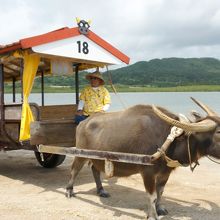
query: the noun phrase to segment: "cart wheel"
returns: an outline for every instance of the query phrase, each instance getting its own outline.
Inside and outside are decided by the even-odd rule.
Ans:
[[[35,155],[35,156],[40,165],[46,168],[53,168],[58,166],[63,163],[63,160],[64,162],[66,156],[64,155],[53,154],[47,153],[40,153],[36,151],[35,152],[34,151]]]

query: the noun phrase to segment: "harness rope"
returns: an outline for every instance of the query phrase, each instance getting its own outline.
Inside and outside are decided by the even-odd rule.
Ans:
[[[192,161],[190,147],[189,139],[192,133],[190,132],[188,132],[187,137],[187,143],[188,155],[189,159],[190,171],[191,169],[192,173],[198,164],[199,166],[198,159],[197,157],[194,165],[193,167],[192,165]]]
[[[166,153],[166,149],[163,148],[164,144],[162,147],[157,149],[157,153],[153,154],[155,155],[159,155],[153,160],[160,158],[158,157],[163,157],[167,163],[167,166],[170,167],[175,168],[180,166],[184,167],[188,166],[186,165],[181,164],[178,160],[174,160],[167,156]],[[198,164],[199,166],[198,159],[197,157],[194,165],[193,164],[191,154],[190,147],[190,143],[189,139],[192,133],[190,132],[186,132],[187,138],[187,148],[189,161],[190,171],[191,169],[192,173]],[[179,137],[169,133],[168,138],[171,137],[173,138],[171,142],[170,141],[170,145],[174,139],[174,138]],[[153,159],[153,156],[152,157]]]
[[[220,164],[220,161],[217,161],[210,156],[206,156],[208,159],[217,164]]]
[[[106,64],[106,70],[108,74],[109,82],[110,85],[114,93],[117,97],[122,105],[124,109],[126,109],[128,105],[122,100],[120,96],[117,92],[116,89],[113,84],[111,74],[108,69],[108,67]]]

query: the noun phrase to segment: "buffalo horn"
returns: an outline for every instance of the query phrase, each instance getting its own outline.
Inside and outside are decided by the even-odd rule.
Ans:
[[[159,110],[156,106],[152,105],[152,108],[155,114],[163,120],[172,125],[183,129],[184,130],[190,132],[203,132],[210,131],[216,128],[216,123],[213,121],[209,119],[204,120],[200,122],[194,123],[189,123],[181,122],[170,117],[165,114]]]
[[[189,97],[200,107],[210,116],[218,116],[217,113],[216,113],[206,105],[204,104],[192,97]]]

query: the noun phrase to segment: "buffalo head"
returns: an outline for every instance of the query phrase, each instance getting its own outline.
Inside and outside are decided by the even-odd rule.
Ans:
[[[192,133],[196,135],[198,139],[202,139],[207,142],[207,145],[205,150],[204,155],[209,155],[214,157],[218,159],[220,159],[220,117],[210,108],[206,105],[199,101],[193,98],[191,98],[194,102],[204,110],[207,114],[208,115],[204,118],[199,118],[201,119],[197,122],[189,123],[185,122],[181,122],[168,116],[161,111],[155,106],[152,106],[153,109],[155,113],[156,114],[162,119],[168,123],[174,126],[181,128],[185,131],[189,133]]]

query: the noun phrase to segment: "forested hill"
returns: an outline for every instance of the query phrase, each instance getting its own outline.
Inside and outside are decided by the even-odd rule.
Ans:
[[[111,72],[113,84],[134,85],[140,86],[159,87],[170,87],[182,85],[220,85],[220,60],[212,58],[165,58],[163,59],[155,59],[148,61],[141,61],[131,65],[125,67],[109,71]],[[53,77],[45,77],[45,85],[50,87],[51,86],[74,86],[74,76],[55,76]],[[88,83],[85,79],[86,72],[82,72],[79,74],[80,78],[80,86]],[[40,80],[39,78],[35,80],[35,86],[40,88]],[[107,74],[104,74],[104,77],[107,77]]]
[[[130,85],[135,85],[163,87],[183,85],[191,85],[200,84],[213,85],[220,84],[220,60],[212,58],[165,58],[163,59],[155,59],[148,61],[141,61],[129,66],[114,70],[111,71],[113,83],[125,84]]]

